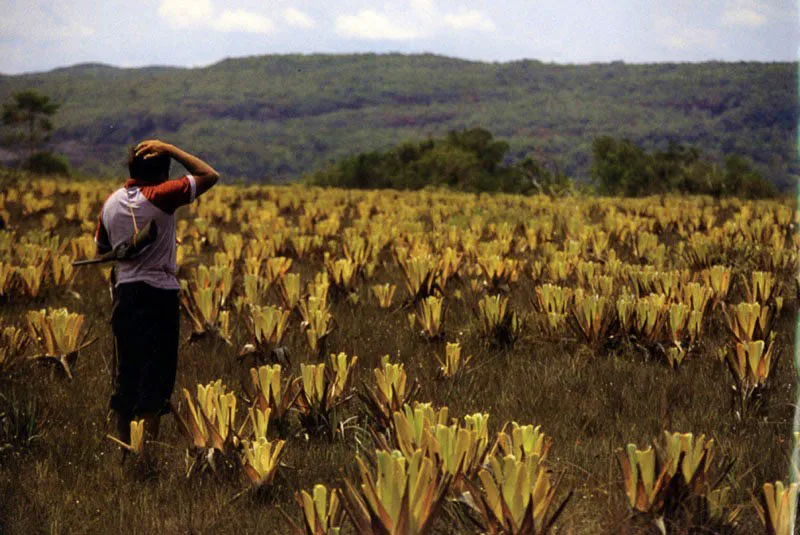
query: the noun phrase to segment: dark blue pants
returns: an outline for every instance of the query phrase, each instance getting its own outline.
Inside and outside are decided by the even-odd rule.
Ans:
[[[116,353],[115,390],[111,399],[110,407],[128,420],[148,413],[165,414],[169,412],[169,401],[175,385],[179,339],[179,304],[178,291],[155,288],[143,282],[118,284],[115,289],[112,316],[112,329],[114,336]]]

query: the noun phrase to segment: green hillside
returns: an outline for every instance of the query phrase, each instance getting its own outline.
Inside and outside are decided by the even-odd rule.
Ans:
[[[735,152],[753,159],[762,173],[783,188],[799,174],[793,155],[796,122],[796,65],[785,63],[622,64],[560,65],[529,61],[487,64],[430,55],[290,55],[228,59],[208,67],[191,69],[160,67],[123,69],[91,63],[42,73],[0,77],[0,101],[7,101],[13,92],[33,87],[61,103],[52,140],[55,149],[68,157],[72,165],[88,173],[125,173],[120,167],[125,146],[143,138],[158,136],[197,151],[229,177],[276,180],[291,179],[318,169],[346,155],[391,146],[406,140],[445,135],[448,131],[480,126],[511,144],[510,158],[521,161],[525,156],[556,161],[567,174],[580,178],[588,175],[592,140],[601,135],[629,138],[646,149],[664,148],[670,140],[695,146],[717,158]]]

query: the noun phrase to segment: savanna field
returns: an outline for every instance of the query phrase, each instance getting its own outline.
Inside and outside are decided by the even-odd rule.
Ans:
[[[177,214],[182,308],[181,344],[173,416],[164,417],[158,442],[141,445],[135,428],[125,463],[107,412],[113,362],[108,265],[71,268],[71,261],[94,257],[93,231],[100,205],[118,183],[5,177],[0,187],[0,329],[0,533],[339,533],[494,533],[789,533],[797,487],[789,487],[795,383],[792,361],[798,290],[796,212],[793,200],[752,201],[673,196],[632,199],[461,194],[446,192],[351,191],[290,186],[219,186]]]

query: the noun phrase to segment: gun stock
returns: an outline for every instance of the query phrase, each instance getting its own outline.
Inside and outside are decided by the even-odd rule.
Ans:
[[[130,238],[117,245],[114,249],[96,258],[76,261],[71,264],[75,267],[112,262],[122,260],[129,260],[135,257],[146,247],[155,241],[157,234],[157,227],[154,221],[150,221]]]

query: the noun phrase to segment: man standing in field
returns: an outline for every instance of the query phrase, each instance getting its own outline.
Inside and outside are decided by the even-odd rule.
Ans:
[[[169,412],[169,401],[175,384],[179,338],[179,284],[176,274],[176,228],[174,212],[181,206],[188,204],[214,186],[220,175],[204,161],[172,145],[156,140],[148,140],[140,143],[130,151],[128,162],[130,177],[122,187],[110,195],[101,209],[95,239],[100,255],[109,251],[154,220],[157,229],[156,239],[133,259],[117,263],[111,324],[115,342],[116,364],[113,393],[110,404],[116,415],[119,436],[123,442],[130,443],[130,421],[143,418],[146,437],[153,440],[157,437],[160,417]],[[183,165],[190,174],[175,180],[168,180],[171,158]]]

